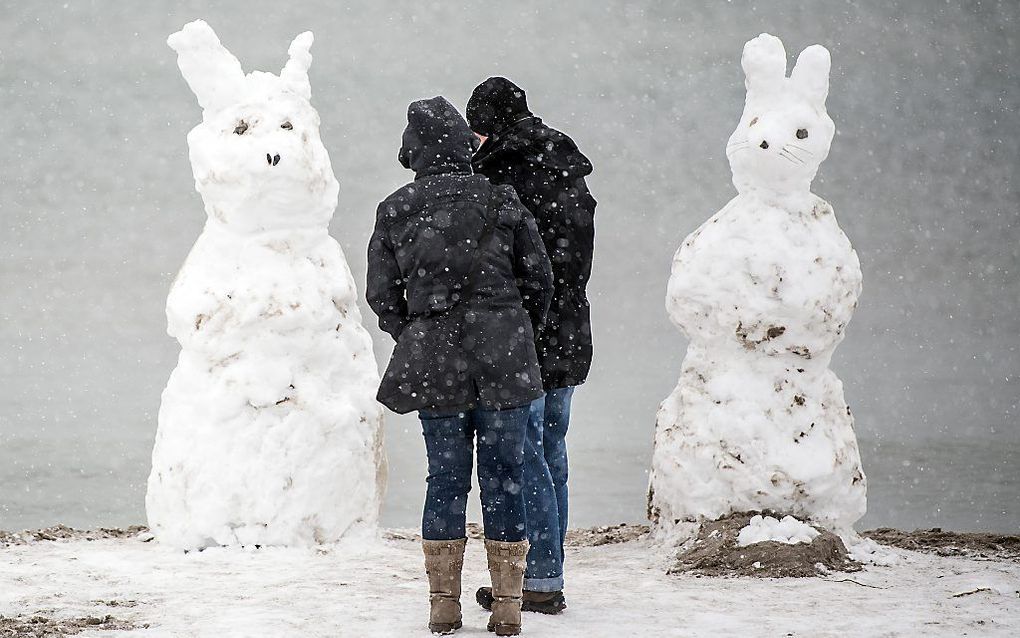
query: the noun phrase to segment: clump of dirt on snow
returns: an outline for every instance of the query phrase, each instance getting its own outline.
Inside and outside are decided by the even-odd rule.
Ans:
[[[882,544],[915,551],[947,556],[970,558],[995,558],[1020,562],[1020,535],[1013,535],[979,532],[962,533],[945,531],[940,528],[907,532],[891,528],[879,528],[873,530],[865,531],[861,535]]]
[[[103,617],[88,617],[64,619],[48,618],[40,615],[28,616],[21,616],[10,618],[0,615],[0,636],[10,636],[20,638],[54,638],[78,634],[87,630],[131,630],[136,628],[135,624],[107,615]],[[148,628],[149,624],[143,624],[141,628]]]
[[[124,528],[99,528],[95,530],[79,530],[63,525],[57,525],[48,528],[18,532],[7,532],[0,529],[0,547],[29,544],[33,542],[67,540],[95,540],[137,537],[148,532],[148,528],[140,525],[135,525]]]
[[[763,512],[742,512],[724,516],[714,521],[703,523],[696,538],[682,549],[669,573],[690,573],[709,576],[749,576],[766,578],[819,576],[831,571],[853,572],[861,570],[863,566],[849,558],[847,549],[841,539],[831,531],[815,528],[820,533],[811,542],[790,544],[777,541],[765,541],[743,546],[738,545],[739,531],[749,525],[752,517]]]

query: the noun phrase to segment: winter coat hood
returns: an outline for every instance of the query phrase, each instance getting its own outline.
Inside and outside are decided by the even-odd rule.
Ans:
[[[409,106],[407,116],[408,124],[403,134],[398,158],[401,165],[415,172],[416,178],[447,173],[472,174],[471,159],[479,140],[472,133],[464,119],[452,104],[440,95],[434,98],[412,102]]]
[[[467,118],[472,130],[481,135],[490,137],[508,128],[516,122],[532,116],[527,104],[525,91],[506,78],[497,76],[488,78],[475,88],[468,102],[466,110]]]
[[[475,154],[473,164],[476,171],[491,161],[501,162],[508,158],[514,158],[523,166],[529,166],[535,169],[543,169],[560,177],[575,179],[585,177],[592,173],[593,167],[589,160],[578,148],[570,137],[544,124],[540,118],[531,116],[523,120],[515,123],[503,131],[488,138]]]

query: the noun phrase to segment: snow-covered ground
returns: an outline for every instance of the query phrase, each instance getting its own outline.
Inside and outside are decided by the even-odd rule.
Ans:
[[[426,636],[427,590],[418,543],[410,539],[353,540],[325,549],[211,549],[187,554],[132,538],[43,542],[0,549],[0,616],[113,617],[136,626],[122,633],[88,629],[79,636]],[[902,558],[893,567],[869,567],[863,572],[804,579],[703,578],[665,575],[666,555],[645,539],[625,543],[568,548],[568,611],[557,617],[525,614],[524,635],[566,638],[600,636],[1016,636],[1020,630],[1020,562],[941,557],[894,549]],[[485,613],[472,603],[474,588],[486,582],[481,541],[470,541],[465,569],[465,626],[460,636],[485,636]]]

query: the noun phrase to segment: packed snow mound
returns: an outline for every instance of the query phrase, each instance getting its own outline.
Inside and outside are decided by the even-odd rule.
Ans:
[[[311,33],[298,36],[290,50],[291,57],[280,76],[257,71],[246,76],[206,23],[197,21],[170,37],[169,44],[178,52],[180,69],[204,108],[203,121],[187,136],[196,184],[209,218],[173,285],[167,300],[168,331],[183,347],[163,395],[146,501],[149,523],[159,542],[185,548],[219,545],[303,545],[332,542],[357,529],[374,528],[377,520],[385,473],[381,434],[381,409],[374,399],[379,377],[368,333],[362,326],[354,280],[339,245],[327,234],[339,187],[318,131],[319,118],[308,101]]]
[[[675,390],[659,407],[649,491],[649,517],[663,531],[685,521],[709,520],[736,511],[778,511],[844,533],[866,512],[866,486],[851,416],[840,381],[828,367],[833,351],[842,340],[860,294],[862,277],[857,255],[837,223],[830,205],[810,192],[810,183],[828,152],[835,128],[824,107],[828,89],[829,53],[818,45],[805,49],[790,77],[786,77],[786,52],[778,39],[765,33],[746,44],[742,61],[746,76],[747,98],[743,115],[726,148],[738,195],[685,239],[674,257],[665,303],[670,318],[691,340]]]
[[[892,566],[899,562],[900,556],[891,548],[881,545],[872,539],[863,537],[854,533],[848,535],[845,540],[851,559],[864,564],[870,564],[880,566]]]
[[[784,516],[781,520],[771,516],[754,515],[746,527],[741,528],[738,534],[738,546],[746,546],[756,543],[772,541],[788,544],[809,543],[821,533],[811,526],[789,515]]]

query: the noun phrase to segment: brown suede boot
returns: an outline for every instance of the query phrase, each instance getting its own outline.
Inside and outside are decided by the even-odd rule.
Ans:
[[[461,539],[438,541],[422,540],[426,571],[429,579],[431,609],[430,613],[429,628],[432,633],[441,634],[449,634],[462,627],[462,619],[460,599],[461,591],[461,578],[466,542],[467,538]]]
[[[521,631],[521,610],[524,576],[529,545],[527,540],[516,542],[504,542],[485,539],[485,543],[492,586],[493,601],[491,607],[491,614],[487,629],[499,636],[508,636],[519,635]]]

